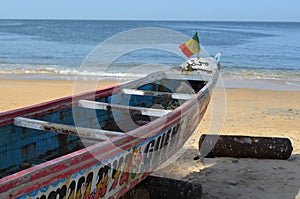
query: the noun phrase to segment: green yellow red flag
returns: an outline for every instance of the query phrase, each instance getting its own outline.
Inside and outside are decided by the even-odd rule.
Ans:
[[[200,52],[201,48],[200,49],[200,44],[197,32],[196,32],[194,36],[189,40],[185,43],[179,46],[179,47],[182,51],[187,57],[190,57],[195,54]]]

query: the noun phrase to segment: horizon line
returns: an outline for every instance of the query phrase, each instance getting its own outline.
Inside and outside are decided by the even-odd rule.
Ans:
[[[86,18],[1,18],[0,16],[0,20],[51,20],[64,21],[62,20],[69,21],[151,21],[174,22],[220,22],[262,22],[269,23],[267,22],[273,23],[271,22],[284,23],[299,23],[300,21],[300,20],[236,20],[232,19],[224,20],[212,20],[206,19],[202,20],[192,19],[106,19]]]

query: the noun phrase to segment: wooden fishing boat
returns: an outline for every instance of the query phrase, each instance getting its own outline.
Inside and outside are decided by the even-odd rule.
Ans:
[[[203,61],[209,65],[208,70],[196,69],[189,71],[177,69],[161,72],[156,72],[145,77],[120,85],[104,89],[64,98],[0,114],[0,134],[1,138],[0,153],[0,198],[37,199],[56,198],[118,198],[145,178],[180,149],[196,128],[204,114],[209,103],[211,91],[215,85],[218,77],[218,71],[215,60],[210,57]]]

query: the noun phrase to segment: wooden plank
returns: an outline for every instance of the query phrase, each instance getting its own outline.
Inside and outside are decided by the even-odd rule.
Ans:
[[[125,133],[120,132],[116,132],[97,129],[86,128],[67,125],[52,123],[39,120],[31,119],[20,117],[16,117],[14,120],[14,125],[22,127],[27,128],[46,131],[50,132],[54,132],[67,135],[79,136],[81,137],[102,141],[107,140],[112,137],[117,136],[123,135]]]
[[[151,96],[155,96],[167,98],[172,99],[188,100],[194,96],[194,94],[176,93],[161,92],[153,91],[148,91],[132,89],[123,88],[122,90],[121,88],[122,93],[132,95],[136,95]]]
[[[128,112],[130,111],[136,113],[134,114],[143,115],[158,117],[161,117],[172,111],[168,110],[156,109],[150,108],[138,107],[121,105],[115,104],[111,104],[100,102],[90,101],[84,100],[80,100],[79,102],[79,106],[86,108],[92,109],[105,110],[112,110],[113,108],[113,111]]]

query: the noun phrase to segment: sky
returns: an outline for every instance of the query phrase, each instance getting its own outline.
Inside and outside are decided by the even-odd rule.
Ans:
[[[172,20],[227,21],[295,21],[300,22],[300,0],[2,0],[0,3],[0,19],[88,19],[111,20]]]

